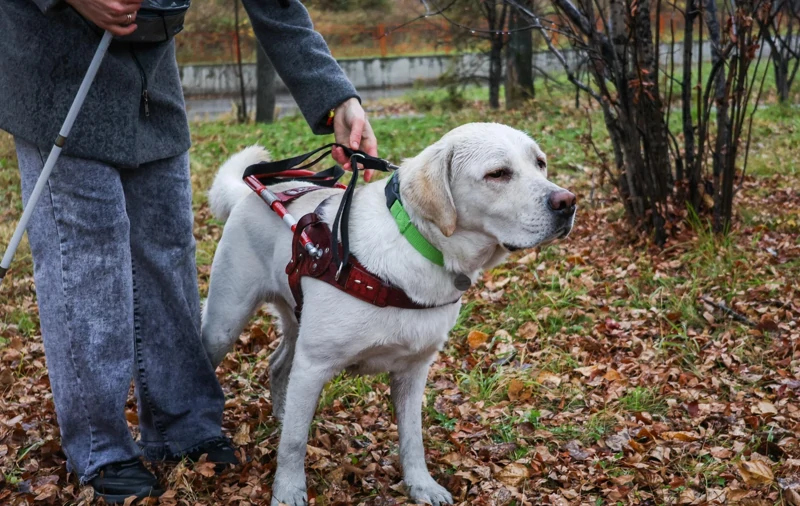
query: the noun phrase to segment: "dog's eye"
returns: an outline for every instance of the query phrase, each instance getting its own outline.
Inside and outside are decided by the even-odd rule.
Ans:
[[[499,180],[507,180],[511,178],[512,172],[508,169],[503,168],[487,173],[484,177],[484,179]]]
[[[545,160],[541,158],[539,158],[537,159],[537,163],[538,167],[542,170],[544,170],[547,168],[547,164]]]

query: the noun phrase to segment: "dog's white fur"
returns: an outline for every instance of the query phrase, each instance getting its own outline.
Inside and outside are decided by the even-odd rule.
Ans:
[[[293,315],[294,301],[284,269],[290,257],[292,232],[241,180],[245,167],[270,158],[264,149],[254,145],[231,157],[219,171],[209,195],[215,215],[227,222],[213,262],[208,298],[203,311],[202,337],[211,362],[217,366],[228,352],[253,314],[266,301],[279,319],[283,339],[269,360],[273,411],[283,423],[271,504],[303,505],[307,503],[304,464],[308,431],[323,385],[343,369],[360,374],[390,372],[392,397],[396,410],[404,479],[413,500],[435,504],[452,503],[451,494],[432,479],[426,467],[421,428],[421,407],[428,370],[458,317],[460,303],[422,310],[379,308],[354,298],[318,280],[303,278],[304,306],[301,326]],[[454,287],[454,278],[462,272],[474,281],[482,270],[501,262],[509,252],[506,246],[529,248],[567,235],[575,216],[560,216],[548,207],[548,195],[561,189],[546,179],[545,156],[530,136],[506,126],[486,123],[460,126],[412,159],[405,160],[399,172],[401,200],[412,220],[424,236],[444,254],[445,267],[437,266],[420,255],[402,235],[386,207],[383,181],[361,187],[354,196],[350,220],[351,252],[372,272],[399,287],[418,303],[434,305],[456,300],[462,293]],[[321,189],[291,204],[290,212],[299,219],[328,197],[323,217],[331,226],[342,191]],[[274,186],[274,192],[303,185],[297,182]],[[486,176],[500,169],[509,171],[509,178]]]

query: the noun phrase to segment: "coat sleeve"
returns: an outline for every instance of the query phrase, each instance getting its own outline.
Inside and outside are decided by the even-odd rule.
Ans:
[[[256,36],[282,79],[298,104],[303,115],[314,133],[327,134],[333,132],[332,128],[325,125],[328,112],[346,100],[353,97],[359,98],[354,87],[331,54],[321,35],[314,30],[308,12],[299,0],[288,0],[288,7],[281,7],[279,0],[242,0],[252,22]]]
[[[65,4],[63,0],[32,0],[43,13],[49,13],[55,10],[64,6]]]

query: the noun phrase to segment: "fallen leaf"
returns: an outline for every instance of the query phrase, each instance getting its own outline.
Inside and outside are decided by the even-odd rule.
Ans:
[[[211,462],[203,462],[201,463],[197,463],[194,467],[194,471],[206,477],[213,477],[215,474],[215,464]]]
[[[604,379],[609,382],[620,381],[624,378],[622,376],[617,370],[613,369],[609,369],[604,376]]]
[[[776,408],[772,403],[764,401],[759,401],[755,406],[751,407],[751,411],[756,414],[760,414],[764,415],[771,414],[777,414],[778,412]]]
[[[774,482],[774,476],[772,470],[763,461],[746,461],[742,460],[736,465],[746,485],[751,486],[759,484],[768,484]]]
[[[727,459],[731,458],[735,453],[730,450],[723,447],[714,447],[709,450],[711,455],[715,458],[720,459]]]
[[[250,443],[250,425],[246,423],[239,424],[239,426],[235,434],[232,439],[234,443],[238,446],[243,446]]]
[[[528,321],[519,328],[516,334],[521,338],[528,340],[535,338],[537,336],[539,328],[537,323],[533,321]]]
[[[686,442],[692,442],[701,439],[701,437],[695,433],[683,431],[670,431],[666,432],[662,432],[659,436],[661,439],[668,440],[676,440]]]
[[[508,486],[517,487],[522,484],[523,481],[530,477],[529,469],[524,465],[517,463],[511,463],[503,468],[503,469],[494,475],[494,478]]]
[[[582,448],[581,443],[576,440],[570,440],[565,446],[565,448],[573,459],[581,461],[588,459],[591,455],[589,452]]]
[[[469,333],[467,338],[470,349],[476,349],[488,341],[489,335],[483,332],[474,330]]]
[[[512,379],[509,384],[507,393],[509,400],[514,401],[520,399],[520,394],[524,389],[524,383],[517,379]]]
[[[561,383],[561,377],[553,373],[546,371],[542,371],[537,377],[536,381],[541,384],[549,387],[554,388],[558,387]]]
[[[616,452],[622,451],[624,447],[628,445],[628,443],[631,439],[627,429],[625,429],[619,433],[611,436],[605,439],[605,443],[607,447]]]

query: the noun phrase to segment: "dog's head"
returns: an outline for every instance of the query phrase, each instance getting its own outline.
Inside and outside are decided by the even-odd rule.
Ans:
[[[567,236],[572,229],[576,208],[576,196],[547,180],[547,158],[534,140],[524,133],[504,125],[493,123],[471,123],[452,130],[439,141],[405,164],[401,176],[401,188],[404,204],[409,207],[420,217],[433,223],[444,236],[449,237],[462,233],[478,233],[489,237],[509,251],[534,247]]]

